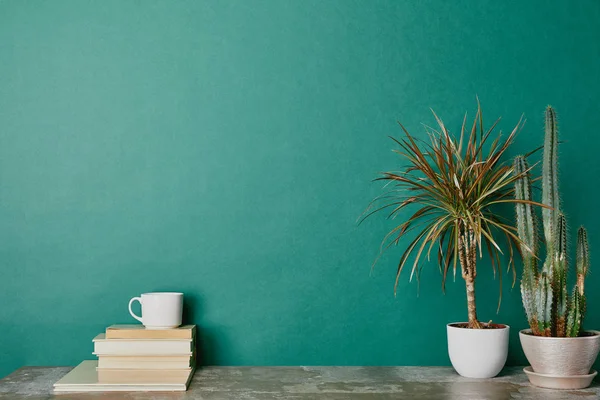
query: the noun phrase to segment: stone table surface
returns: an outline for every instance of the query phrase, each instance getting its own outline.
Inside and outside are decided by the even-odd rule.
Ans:
[[[205,367],[197,370],[187,392],[141,392],[67,393],[53,394],[53,383],[70,371],[71,367],[23,367],[0,381],[0,399],[22,400],[56,399],[69,400],[73,399],[120,400],[177,400],[181,399],[210,400],[265,400],[372,399],[376,400],[393,399],[434,399],[439,400],[491,399],[495,400],[514,399],[538,399],[542,400],[577,399],[600,399],[600,385],[596,382],[590,388],[573,391],[561,391],[531,387],[521,367],[508,367],[496,378],[480,380],[460,377],[449,367]]]

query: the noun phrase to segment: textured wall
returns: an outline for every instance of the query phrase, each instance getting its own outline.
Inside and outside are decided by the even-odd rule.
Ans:
[[[595,212],[600,138],[594,128],[600,125],[600,4],[596,1],[290,1],[12,1],[0,2],[0,377],[21,365],[72,365],[92,354],[91,338],[109,324],[132,321],[125,307],[130,297],[149,290],[180,290],[187,295],[186,319],[200,325],[204,363],[251,365],[448,365],[444,324],[466,318],[464,284],[458,279],[443,296],[436,265],[425,265],[418,298],[416,284],[402,278],[396,299],[393,295],[393,276],[401,248],[392,250],[368,275],[381,238],[394,222],[376,218],[356,229],[355,220],[381,186],[369,182],[379,171],[397,168],[401,162],[390,150],[394,147],[386,135],[400,135],[396,119],[421,136],[421,122],[433,123],[428,107],[432,107],[455,128],[466,110],[474,111],[476,93],[481,99],[488,122],[500,115],[507,131],[524,112],[529,120],[514,152],[528,150],[542,143],[542,111],[549,102],[557,108],[561,125],[561,187],[570,227],[587,224],[593,254],[600,249],[600,214]],[[497,315],[498,280],[494,281],[488,264],[481,263],[478,285],[479,317],[512,325],[510,364],[525,363],[516,334],[525,324],[518,289],[510,290],[510,275],[504,275],[503,306]],[[588,328],[600,328],[599,272],[590,275]]]

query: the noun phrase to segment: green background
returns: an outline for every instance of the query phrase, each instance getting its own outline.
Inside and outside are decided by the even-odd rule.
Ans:
[[[387,135],[400,135],[397,119],[417,135],[424,135],[421,122],[432,124],[430,106],[455,130],[465,111],[474,112],[476,94],[481,99],[488,124],[500,115],[505,132],[525,113],[528,121],[511,156],[542,144],[543,110],[549,102],[556,107],[561,123],[561,187],[572,238],[578,224],[587,224],[593,254],[600,248],[600,215],[597,211],[600,83],[600,4],[597,0],[563,1],[225,1],[14,1],[0,1],[0,377],[23,365],[72,365],[92,356],[91,339],[109,324],[134,322],[127,312],[127,300],[146,291],[173,290],[186,292],[186,321],[199,324],[203,364],[253,365],[448,365],[445,323],[467,319],[464,283],[459,279],[442,294],[436,265],[425,265],[420,289],[403,276],[396,299],[393,294],[395,267],[404,242],[385,256],[369,275],[381,237],[395,224],[380,215],[357,228],[356,219],[382,186],[370,182],[379,171],[397,169],[403,162],[389,150],[395,147]],[[526,326],[518,289],[505,274],[502,309],[496,314],[498,283],[486,262],[479,264],[478,293],[479,318],[512,325],[509,364],[525,364],[516,333]],[[600,328],[599,267],[593,264],[588,283],[588,328]]]

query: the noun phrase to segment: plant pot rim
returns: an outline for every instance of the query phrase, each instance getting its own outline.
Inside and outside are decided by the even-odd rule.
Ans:
[[[530,328],[527,329],[522,329],[518,334],[522,335],[542,340],[571,339],[592,340],[597,339],[600,335],[600,331],[594,330],[584,330],[583,332],[590,334],[586,336],[570,337],[557,337],[537,336],[532,334]]]
[[[453,322],[447,324],[447,327],[452,328],[458,329],[462,329],[476,331],[484,331],[488,330],[488,329],[477,329],[468,328],[460,326],[456,326],[456,325],[463,324],[468,324],[468,322]],[[491,331],[496,330],[501,330],[510,328],[510,326],[505,324],[493,323],[491,325],[496,327],[493,329],[489,329]],[[482,325],[489,325],[486,323],[482,323]]]

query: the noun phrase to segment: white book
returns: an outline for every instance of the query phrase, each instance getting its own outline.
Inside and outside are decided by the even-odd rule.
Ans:
[[[182,355],[191,356],[193,351],[194,341],[190,339],[106,339],[104,333],[97,335],[93,340],[95,355]]]
[[[153,377],[151,383],[144,379],[139,379],[135,376],[131,376],[126,380],[124,379],[119,382],[109,383],[100,381],[97,370],[97,361],[93,360],[86,360],[81,363],[62,378],[54,384],[54,392],[89,392],[130,391],[186,391],[194,373],[193,367],[187,372],[187,376],[183,374],[175,376],[157,376]]]
[[[170,369],[186,369],[194,366],[195,360],[193,356],[112,356],[100,355],[98,358],[98,369],[104,369],[102,368],[113,369],[159,369],[163,370]]]

